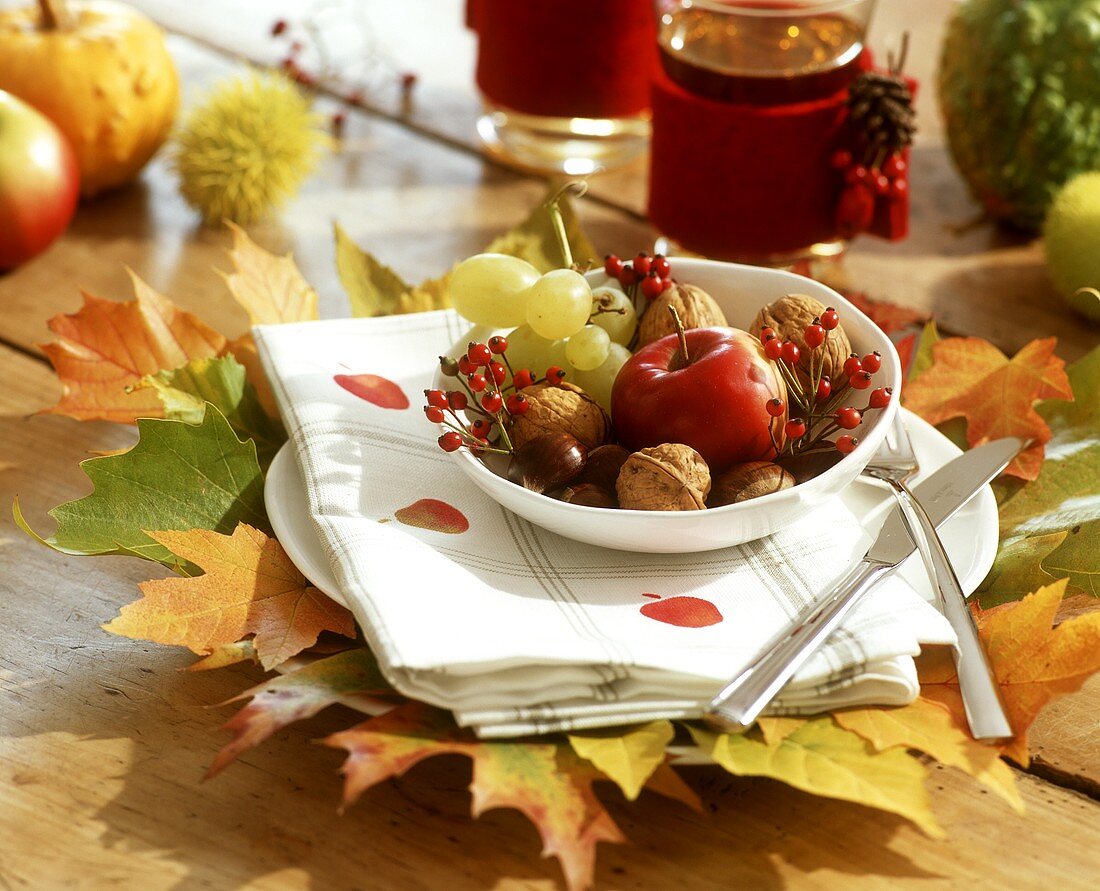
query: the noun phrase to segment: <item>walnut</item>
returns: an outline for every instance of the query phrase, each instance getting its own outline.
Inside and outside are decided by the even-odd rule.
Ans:
[[[695,286],[677,284],[667,289],[650,303],[640,321],[638,331],[639,347],[669,335],[677,332],[668,306],[673,306],[686,329],[718,326],[727,327],[728,323],[720,307],[705,291]]]
[[[525,388],[521,392],[528,399],[529,408],[524,414],[515,416],[510,432],[514,448],[519,448],[529,441],[547,433],[565,432],[576,438],[590,451],[610,440],[611,425],[609,417],[599,404],[577,387],[567,382],[556,383],[542,382]]]
[[[689,446],[678,444],[663,444],[633,453],[623,465],[616,483],[616,490],[621,507],[629,509],[671,511],[704,509],[711,484],[709,469],[701,455]]]
[[[771,462],[758,461],[736,465],[715,479],[707,503],[709,507],[714,507],[741,502],[792,487],[797,483],[793,475],[783,468]]]
[[[760,309],[749,330],[752,335],[758,336],[763,328],[772,327],[781,339],[794,341],[802,352],[798,366],[803,378],[809,374],[812,353],[807,347],[803,337],[803,330],[828,308],[815,298],[806,295],[790,294]],[[836,381],[841,380],[843,364],[852,352],[852,347],[842,325],[829,332],[825,342],[820,349],[824,350],[823,373]],[[814,362],[821,361],[815,357]]]

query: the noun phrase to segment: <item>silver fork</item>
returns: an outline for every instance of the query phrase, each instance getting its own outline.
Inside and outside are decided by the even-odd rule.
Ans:
[[[939,607],[958,636],[958,645],[953,654],[965,711],[972,735],[977,739],[1000,739],[1012,736],[1012,729],[1006,716],[998,685],[988,661],[959,581],[934,525],[924,508],[908,489],[907,480],[920,469],[899,409],[884,443],[864,470],[864,474],[888,484],[892,489],[911,536],[922,556],[930,580],[936,589]]]

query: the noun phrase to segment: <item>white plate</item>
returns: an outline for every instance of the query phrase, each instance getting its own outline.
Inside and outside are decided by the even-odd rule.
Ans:
[[[884,410],[874,413],[858,430],[859,446],[842,460],[810,481],[750,501],[699,511],[657,512],[597,508],[575,505],[546,497],[513,484],[463,448],[451,454],[454,461],[475,484],[504,507],[535,524],[566,537],[609,548],[650,553],[691,553],[731,546],[770,535],[837,496],[856,479],[885,438],[897,407],[895,398]],[[879,327],[837,292],[812,279],[778,270],[690,258],[675,258],[672,262],[676,278],[703,288],[716,300],[731,325],[748,329],[760,308],[790,293],[805,294],[838,309],[845,332],[860,356],[877,350],[883,358],[874,386],[888,386],[900,393],[901,367],[895,347]],[[483,340],[494,332],[477,327],[455,347],[464,352],[468,340]],[[593,287],[609,281],[601,269],[587,274]],[[448,379],[437,374],[436,385],[447,389]]]
[[[312,525],[303,481],[291,447],[288,443],[279,452],[270,466],[265,483],[265,503],[274,532],[296,566],[317,587],[337,602],[346,603]],[[987,486],[941,529],[941,535],[965,591],[969,594],[976,589],[992,565],[998,542],[998,517],[995,497]],[[937,469],[961,453],[957,447],[930,425],[903,409],[903,415],[922,469],[918,480]],[[868,528],[876,528],[891,497],[887,490],[861,478],[837,496],[857,517],[863,517]],[[933,600],[933,593],[917,554],[903,565],[902,574],[928,601]]]

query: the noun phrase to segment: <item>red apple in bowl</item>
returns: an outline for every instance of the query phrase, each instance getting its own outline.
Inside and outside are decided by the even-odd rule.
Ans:
[[[769,459],[776,455],[768,427],[780,438],[785,418],[771,418],[765,404],[772,398],[787,399],[785,386],[757,339],[744,330],[725,327],[709,327],[668,335],[641,348],[622,367],[613,387],[611,403],[613,424],[620,442],[632,451],[669,442],[689,445],[702,455],[714,475],[737,463]]]
[[[0,90],[0,271],[14,268],[42,251],[66,230],[75,211],[79,195],[79,170],[73,151],[64,137],[52,122],[30,106],[6,92]]]

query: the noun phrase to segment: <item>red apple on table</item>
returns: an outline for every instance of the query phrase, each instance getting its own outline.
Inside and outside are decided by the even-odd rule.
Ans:
[[[30,106],[6,92],[0,90],[0,271],[14,268],[42,251],[66,230],[75,211],[79,195],[79,170],[72,150],[64,137],[52,122]]]
[[[670,334],[643,347],[621,368],[611,395],[612,420],[620,442],[632,451],[669,442],[689,445],[702,455],[714,475],[738,463],[774,458],[769,424],[780,437],[785,418],[771,419],[764,406],[772,398],[786,399],[785,386],[757,339],[747,332],[729,327],[694,328],[680,334]]]

